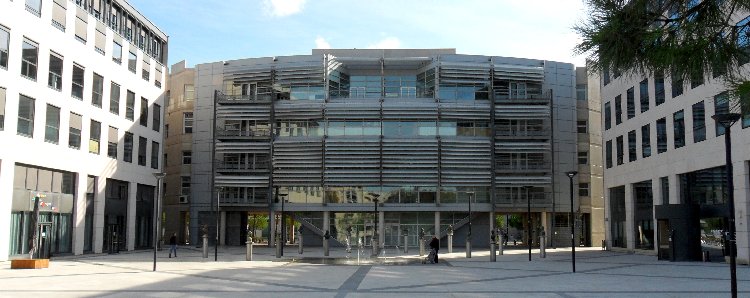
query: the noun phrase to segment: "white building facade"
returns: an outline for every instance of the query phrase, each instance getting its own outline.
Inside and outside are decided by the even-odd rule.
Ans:
[[[689,80],[671,79],[668,73],[645,76],[634,74],[610,77],[605,73],[602,78],[603,148],[605,163],[604,180],[606,239],[609,247],[655,254],[661,259],[700,260],[703,252],[708,252],[711,261],[723,261],[728,253],[723,237],[728,230],[728,203],[726,185],[724,129],[712,119],[713,115],[739,110],[726,93],[721,74],[709,74]],[[738,262],[747,264],[750,259],[750,231],[748,227],[748,208],[750,204],[750,113],[746,112],[738,122],[731,127],[735,213],[737,233]]]
[[[38,229],[42,246],[41,256],[108,252],[149,247],[152,242],[153,206],[157,181],[152,173],[161,171],[164,67],[167,57],[167,36],[124,0],[72,1],[56,0],[0,1],[0,145],[0,260],[28,256],[32,228]],[[35,197],[40,197],[38,227],[30,226]]]

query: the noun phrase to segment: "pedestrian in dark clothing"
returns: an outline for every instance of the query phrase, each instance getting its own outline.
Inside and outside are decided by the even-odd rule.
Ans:
[[[172,233],[174,234],[170,237],[169,242],[170,246],[169,257],[170,259],[172,256],[172,252],[174,252],[175,259],[177,256],[177,240],[176,233]]]
[[[435,236],[434,235],[429,245],[432,250],[434,250],[434,263],[438,263],[438,252],[440,244],[440,243],[439,239]]]

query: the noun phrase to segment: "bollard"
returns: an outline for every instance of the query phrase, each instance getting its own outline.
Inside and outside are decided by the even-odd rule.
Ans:
[[[252,261],[253,249],[253,245],[252,234],[248,233],[248,235],[246,243],[246,261]]]
[[[503,245],[502,238],[498,246],[498,253],[499,255],[503,255],[504,254],[503,249],[504,251]]]
[[[208,258],[208,242],[207,238],[208,238],[207,234],[204,234],[202,238],[202,248],[203,258]]]
[[[540,236],[540,241],[539,239],[540,245],[540,257],[542,258],[546,258],[546,240],[544,236]]]
[[[405,255],[407,252],[408,254],[408,235],[406,234],[404,234],[403,239],[404,237],[403,247]]]
[[[329,242],[330,234],[328,230],[326,230],[324,235],[323,238],[324,238],[323,240],[324,256],[329,256]]]
[[[281,256],[281,248],[282,242],[281,244],[281,239],[280,235],[277,234],[276,237],[276,258],[280,258]]]
[[[467,238],[466,243],[466,258],[471,258],[471,243],[470,238]]]
[[[298,252],[299,254],[303,254],[303,237],[301,232],[299,233],[298,234]]]
[[[493,240],[493,242],[490,243],[490,261],[492,262],[496,262],[496,245]]]
[[[374,238],[373,238],[371,242],[372,248],[372,256],[377,256],[378,254],[378,240]]]
[[[448,228],[447,234],[447,238],[448,244],[447,242],[448,248],[448,253],[453,253],[453,229],[451,224]]]
[[[422,238],[418,238],[419,244],[419,256],[424,256],[425,252],[425,244]]]

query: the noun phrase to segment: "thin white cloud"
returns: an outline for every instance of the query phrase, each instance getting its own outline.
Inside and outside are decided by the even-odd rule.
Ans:
[[[315,40],[315,44],[317,49],[330,49],[331,47],[331,45],[322,37],[318,36]]]
[[[401,43],[399,39],[395,37],[387,37],[373,44],[367,46],[367,48],[372,49],[394,49],[401,48]]]
[[[283,17],[295,14],[301,12],[305,4],[306,0],[263,0],[263,6],[266,13],[272,16],[277,17]]]

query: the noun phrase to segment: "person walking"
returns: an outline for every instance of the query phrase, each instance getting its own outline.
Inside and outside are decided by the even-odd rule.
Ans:
[[[439,239],[435,236],[434,235],[430,243],[429,244],[430,248],[434,251],[434,263],[438,263],[438,252],[440,244],[440,243]]]
[[[177,240],[176,233],[173,233],[169,240],[170,247],[169,254],[169,258],[173,257],[172,256],[172,252],[174,252],[175,259],[177,256]]]

